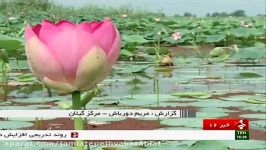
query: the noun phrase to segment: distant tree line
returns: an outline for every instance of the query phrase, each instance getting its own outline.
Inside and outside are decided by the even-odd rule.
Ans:
[[[246,15],[245,11],[243,10],[237,10],[231,13],[223,12],[215,12],[211,14],[209,13],[207,13],[206,17],[226,17],[230,16],[241,17],[245,17]]]
[[[245,11],[243,10],[237,10],[235,11],[230,13],[224,12],[220,12],[208,13],[207,12],[206,17],[227,17],[231,16],[238,17],[243,17],[247,16]],[[197,17],[197,15],[196,14],[188,13],[190,12],[186,12],[182,15],[185,17]],[[265,14],[258,14],[258,16],[265,16]],[[176,16],[183,16],[181,15],[175,14],[177,15],[173,15]]]

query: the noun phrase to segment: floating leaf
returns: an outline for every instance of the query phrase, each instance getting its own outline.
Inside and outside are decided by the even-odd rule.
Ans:
[[[29,127],[33,126],[33,123],[29,122],[15,121],[0,121],[0,128],[1,130],[6,129],[17,129]]]
[[[257,73],[249,72],[242,72],[240,73],[235,77],[239,79],[248,78],[259,78],[263,77],[263,76]]]
[[[248,110],[256,112],[266,112],[265,105],[257,104],[255,105],[250,105],[242,108],[242,110]]]
[[[159,50],[159,54],[161,55],[165,55],[170,53],[170,50],[168,48],[160,47]],[[156,55],[156,51],[155,47],[148,47],[147,49],[146,47],[146,52],[150,55]]]
[[[231,150],[261,150],[265,149],[266,145],[265,141],[253,140],[243,140],[245,141],[239,140],[235,140],[231,141],[220,141],[226,144],[230,149]]]
[[[142,64],[138,65],[130,65],[124,68],[117,73],[136,73],[143,72],[145,70],[150,67],[150,65]]]
[[[5,63],[8,63],[9,61],[7,52],[3,49],[0,49],[0,62],[1,60]]]
[[[0,110],[33,110],[38,109],[38,106],[32,106],[34,105],[30,106],[26,106],[28,107],[22,106],[0,106]]]
[[[241,28],[237,28],[233,30],[230,32],[233,36],[238,37],[245,37],[254,36],[258,36],[263,35],[263,31],[259,30],[260,29],[247,28],[239,27]]]
[[[224,97],[220,98],[221,99],[228,101],[244,101],[250,99],[248,98],[252,96],[250,95],[240,95],[236,96]]]
[[[228,146],[221,142],[217,141],[198,141],[194,143],[186,150],[208,150],[206,149],[215,150],[229,150]]]
[[[265,44],[261,42],[258,42],[254,43],[255,48],[256,47],[263,48],[266,46],[266,44]]]
[[[236,53],[235,54],[232,58],[234,58],[238,60],[241,59],[258,59],[264,57],[265,57],[265,50],[257,47],[249,47],[247,48],[242,48]]]
[[[239,116],[242,118],[251,118],[262,119],[266,120],[266,115],[264,114],[244,114]]]
[[[59,101],[63,99],[63,97],[47,97],[43,98],[37,97],[36,98],[32,97],[30,98],[21,99],[17,99],[13,100],[13,102],[22,103],[35,103],[50,102],[54,102]]]
[[[31,118],[25,117],[15,118],[11,117],[13,118],[8,118],[8,120],[13,121],[23,121],[27,122],[32,121],[36,121],[36,118]],[[41,117],[40,119],[38,116],[38,120],[51,120],[56,118],[51,117],[47,118]]]
[[[196,117],[201,118],[216,118],[228,116],[230,114],[223,112],[219,112],[213,111],[215,112],[198,112],[196,113]]]
[[[110,118],[89,118],[88,120],[90,125],[90,123],[97,123],[99,124],[100,123],[105,123],[106,124],[110,122],[121,121],[127,119],[125,118],[114,118],[108,117]]]
[[[36,78],[31,74],[24,74],[20,76],[17,77],[19,78],[16,78],[17,81],[22,82],[33,82]]]
[[[146,43],[149,41],[145,39],[141,36],[139,35],[123,35],[122,38],[124,41],[131,43],[136,43],[141,44]]]
[[[0,34],[0,49],[5,49],[7,52],[17,50],[22,47],[22,42],[20,40],[13,38],[10,37],[5,35]]]
[[[202,107],[209,108],[213,107],[226,108],[233,107],[248,106],[248,104],[244,102],[239,102],[229,101],[225,102],[220,100],[214,99],[207,99],[207,100],[195,102],[185,103],[179,104],[179,106],[187,106]]]
[[[213,49],[210,51],[210,56],[213,57],[220,57],[226,55],[227,53],[225,49],[221,47],[217,47]]]
[[[72,108],[72,104],[71,103],[67,103],[63,101],[61,102],[59,102],[57,103],[59,108],[64,110],[68,110]]]
[[[178,93],[172,94],[173,96],[182,97],[189,97],[193,98],[206,99],[211,97],[212,95],[208,93],[194,92],[186,92],[182,93]]]
[[[266,104],[266,98],[263,99],[263,98],[259,99],[250,99],[246,100],[246,102],[256,104]]]
[[[178,118],[174,119],[164,119],[160,121],[160,123],[161,125],[176,126],[188,127],[197,128],[202,128],[202,123],[203,119],[201,118]]]
[[[214,43],[219,42],[225,39],[226,36],[224,35],[208,35],[206,39],[205,40],[206,43]]]
[[[256,121],[250,121],[249,124],[250,122],[250,127],[254,129],[265,130],[266,130],[266,120],[258,120]]]
[[[128,56],[129,57],[134,56],[134,53],[133,53],[126,49],[122,49],[121,51],[121,55]]]
[[[201,108],[200,110],[201,112],[210,113],[216,112],[217,113],[221,113],[228,112],[226,113],[231,112],[236,112],[234,110],[224,109],[226,108],[212,107],[204,107],[206,108]]]

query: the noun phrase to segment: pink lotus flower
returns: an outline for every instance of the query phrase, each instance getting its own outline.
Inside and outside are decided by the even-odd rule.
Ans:
[[[113,65],[118,58],[120,50],[120,35],[116,27],[108,18],[101,22],[84,22],[80,24],[76,24],[66,21],[61,21],[55,24],[45,20],[42,23],[37,25],[32,28],[28,25],[26,26],[25,33],[25,48],[29,66],[32,73],[38,78],[50,87],[62,93],[66,93],[83,90],[89,90],[95,87],[97,83],[106,78],[111,70]]]
[[[181,39],[181,37],[182,37],[180,32],[176,32],[172,34],[172,39],[177,40]]]

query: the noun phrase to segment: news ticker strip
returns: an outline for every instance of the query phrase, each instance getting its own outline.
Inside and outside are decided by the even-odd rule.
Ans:
[[[116,118],[114,117],[119,117],[140,118],[185,118],[196,117],[196,113],[195,111],[187,110],[0,110],[0,117],[4,118],[13,117],[19,118],[20,117],[34,117],[32,118],[41,117],[53,117],[58,118],[77,117],[94,118],[99,117],[97,118],[111,117]]]
[[[18,140],[16,141],[23,140],[124,140],[126,141],[137,140],[141,141],[146,140],[249,140],[249,134],[244,131],[222,130],[81,130],[78,131],[74,130],[0,130],[0,140]]]

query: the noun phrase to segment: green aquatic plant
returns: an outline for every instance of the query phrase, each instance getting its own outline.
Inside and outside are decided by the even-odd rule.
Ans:
[[[1,89],[0,94],[1,94],[0,97],[2,97],[5,102],[7,100],[8,88],[8,77],[9,79],[8,75],[9,69],[8,62],[9,62],[7,54],[5,51],[0,49],[0,56],[1,72],[1,87],[0,91]]]

